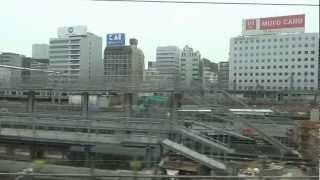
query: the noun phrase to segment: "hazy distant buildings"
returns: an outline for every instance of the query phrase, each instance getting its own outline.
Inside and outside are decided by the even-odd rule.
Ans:
[[[149,61],[148,64],[148,69],[145,69],[144,76],[144,80],[147,81],[154,81],[161,80],[161,77],[158,70],[157,71],[156,62],[154,61]]]
[[[162,78],[177,79],[179,78],[180,66],[180,51],[178,47],[176,46],[161,46],[156,48],[156,66],[158,71]]]
[[[83,85],[87,82],[94,82],[101,79],[103,76],[102,44],[102,38],[92,33],[88,32],[86,26],[72,26],[68,27],[62,27],[58,28],[58,38],[50,38],[49,55],[49,70],[60,72],[59,76],[65,81],[72,82],[79,82],[83,84]]]
[[[49,45],[47,44],[33,44],[32,47],[32,58],[35,59],[49,59]]]
[[[229,62],[219,62],[218,67],[218,88],[225,90],[227,90],[229,87]]]
[[[202,70],[203,76],[202,74],[203,80],[202,80],[204,88],[210,88],[217,87],[218,81],[218,64],[210,61],[210,60],[203,58],[202,60],[203,68],[202,66],[203,72]]]
[[[119,82],[117,83],[124,82],[140,82],[143,80],[144,66],[144,55],[142,50],[138,48],[138,39],[130,39],[130,45],[127,46],[123,45],[119,46],[109,45],[105,48],[104,53],[104,73],[106,82]]]
[[[19,67],[29,68],[30,66],[30,58],[26,58],[25,56],[19,54],[13,53],[4,53],[0,54],[0,64],[2,65],[6,65],[10,66]],[[20,84],[30,78],[30,72],[25,70],[11,69],[6,68],[8,69],[1,68],[1,71],[6,71],[6,73],[2,73],[7,77],[2,77],[2,79],[6,79],[12,85],[16,85]]]
[[[239,90],[243,91],[258,90],[274,91],[285,90],[314,90],[318,89],[319,69],[319,33],[304,33],[304,26],[305,24],[304,15],[295,15],[291,16],[286,16],[244,20],[243,27],[243,35],[230,39],[230,74],[229,88],[233,90]],[[289,27],[288,22],[292,22]],[[274,24],[275,20],[278,23]]]
[[[194,86],[202,86],[202,64],[200,52],[198,51],[192,50],[194,49],[188,46],[185,46],[182,51],[181,53],[180,68],[180,81],[189,87]]]

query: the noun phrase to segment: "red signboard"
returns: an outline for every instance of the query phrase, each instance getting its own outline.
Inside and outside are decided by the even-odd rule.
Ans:
[[[295,28],[304,27],[305,25],[305,15],[294,15],[290,16],[282,16],[278,17],[262,18],[260,20],[260,30],[272,29],[291,28]]]
[[[305,16],[304,14],[300,14],[298,15],[281,16],[275,17],[258,18],[254,19],[247,19],[243,20],[243,24],[242,26],[243,30],[243,34],[248,35],[266,34],[270,33],[285,32],[304,32],[305,26]]]
[[[256,19],[247,19],[246,22],[246,30],[249,30],[256,29]]]

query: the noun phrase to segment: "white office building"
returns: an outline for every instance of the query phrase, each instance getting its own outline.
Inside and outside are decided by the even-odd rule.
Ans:
[[[275,32],[270,33],[270,31],[261,32],[260,30],[263,29],[262,25],[266,25],[263,20],[268,19],[267,17],[258,21],[257,24],[261,23],[259,32],[252,32],[248,34],[244,33],[241,36],[235,37],[230,40],[229,74],[229,89],[234,90],[246,91],[255,90],[275,91],[288,90],[314,90],[318,89],[319,69],[319,33],[304,33],[299,26],[299,31],[289,30],[291,31],[282,30],[278,32],[274,31],[277,27],[273,24],[272,30]],[[286,16],[278,19],[279,24],[289,22],[281,19],[289,18],[291,16]],[[272,21],[276,18],[269,18]]]
[[[185,46],[181,54],[180,68],[181,82],[185,83],[185,85],[189,86],[189,87],[194,85],[198,86],[202,86],[202,74],[201,67],[202,65],[200,52],[198,51],[192,50],[194,49],[188,46]]]
[[[32,58],[35,59],[49,59],[49,45],[47,44],[33,44],[32,47]]]
[[[180,61],[180,51],[178,47],[176,46],[160,46],[162,47],[157,47],[156,52],[156,67],[159,73],[162,77],[172,78],[174,79],[178,78],[179,74],[180,66],[179,67]]]
[[[58,28],[58,38],[50,38],[49,55],[49,70],[60,72],[59,76],[63,77],[64,81],[77,82],[83,83],[90,82],[94,82],[103,78],[103,71],[102,48],[102,38],[92,33],[88,32],[86,26],[73,26],[69,27],[64,27]]]

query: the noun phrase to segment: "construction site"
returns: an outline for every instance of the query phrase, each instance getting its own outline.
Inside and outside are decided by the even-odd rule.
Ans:
[[[7,173],[20,173],[20,177],[29,176],[35,179],[88,179],[89,175],[98,179],[158,179],[179,176],[190,179],[212,179],[212,177],[228,178],[235,177],[241,178],[270,177],[264,179],[275,179],[301,177],[300,179],[318,179],[319,169],[319,130],[320,126],[317,91],[307,92],[308,96],[314,96],[311,101],[303,99],[305,92],[283,92],[266,95],[248,96],[240,92],[233,92],[215,88],[205,89],[200,86],[190,89],[182,88],[176,80],[164,79],[150,82],[146,81],[133,83],[128,81],[106,82],[66,83],[49,77],[49,81],[30,80],[25,83],[2,83],[0,89],[0,144],[0,168],[4,178],[13,178]],[[70,177],[45,177],[46,174],[74,174]],[[79,177],[75,175],[88,175],[88,177]],[[37,173],[43,175],[39,177],[33,176]]]

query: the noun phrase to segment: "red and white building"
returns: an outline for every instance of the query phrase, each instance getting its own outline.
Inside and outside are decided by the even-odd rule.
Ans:
[[[255,90],[273,91],[290,90],[317,90],[319,86],[319,33],[305,33],[305,15],[292,15],[290,16],[271,17],[255,19],[247,19],[243,20],[242,35],[230,39],[229,64],[229,89],[234,90],[246,91]]]

